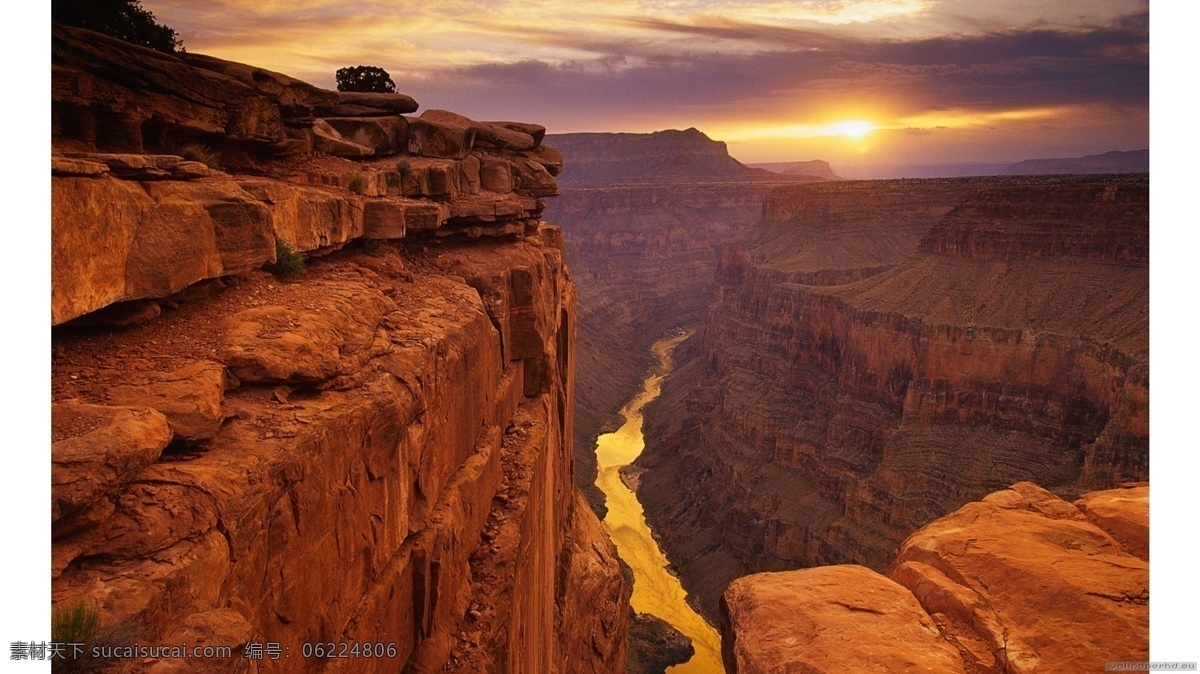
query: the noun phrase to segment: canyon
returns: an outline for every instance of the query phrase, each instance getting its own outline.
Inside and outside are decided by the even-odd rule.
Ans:
[[[769,195],[760,221],[721,247],[716,298],[697,336],[679,348],[677,369],[646,413],[647,450],[637,463],[644,470],[639,489],[650,522],[704,613],[715,619],[720,594],[733,579],[748,573],[847,562],[881,570],[906,535],[972,500],[1016,482],[1031,481],[1064,497],[1148,477],[1148,179],[1136,176],[963,179],[826,183],[783,188]]]
[[[52,593],[57,612],[96,612],[100,626],[87,642],[116,645],[172,643],[233,647],[232,658],[178,660],[153,658],[74,663],[123,671],[414,671],[622,672],[629,630],[629,591],[612,544],[572,483],[576,292],[564,263],[562,232],[540,218],[562,158],[541,143],[544,128],[516,122],[480,122],[435,109],[413,117],[417,103],[405,95],[346,94],[321,90],[277,73],[199,55],[169,56],[80,29],[53,27],[52,261],[53,267]],[[267,654],[254,663],[242,654],[254,643]]]
[[[547,137],[569,160],[559,179],[563,191],[547,206],[546,217],[564,229],[566,241],[566,258],[580,293],[575,434],[577,482],[601,517],[604,512],[603,497],[595,488],[594,438],[603,430],[614,430],[619,422],[618,411],[638,391],[646,371],[653,365],[649,347],[669,329],[699,324],[713,294],[715,262],[719,244],[757,220],[765,197],[777,186],[823,179],[812,175],[785,176],[745,167],[729,156],[725,145],[691,129],[643,134],[552,134]],[[653,167],[645,167],[646,156],[657,157]]]
[[[86,31],[54,25],[52,37],[52,597],[56,611],[97,611],[100,625],[88,642],[232,646],[235,656],[210,660],[134,659],[80,664],[130,672],[226,671],[601,672],[767,671],[894,671],[894,664],[945,672],[1065,671],[1148,657],[1148,176],[1073,175],[846,182],[822,160],[747,167],[696,128],[643,134],[549,134],[537,123],[477,120],[420,105],[408,95],[330,92],[275,72],[196,54],[166,55]],[[266,656],[252,663],[242,653],[266,644]]]

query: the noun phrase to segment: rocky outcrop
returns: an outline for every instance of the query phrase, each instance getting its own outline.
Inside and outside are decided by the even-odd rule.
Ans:
[[[747,576],[732,583],[722,598],[722,624],[727,671],[743,674],[782,671],[1060,672],[1101,670],[1108,662],[1149,660],[1148,564],[1139,540],[1130,549],[1088,518],[1084,511],[1031,483],[1017,483],[932,522],[906,539],[883,575],[853,564]],[[1129,484],[1119,489],[1089,493],[1076,503],[1120,503],[1126,521],[1148,518],[1148,487]]]
[[[672,666],[688,662],[695,653],[695,648],[688,638],[668,623],[652,615],[639,613],[634,613],[629,634],[630,643],[628,665],[628,674],[663,674]]]
[[[288,657],[257,662],[259,671],[591,671],[623,672],[627,649],[628,593],[612,545],[572,485],[576,292],[563,261],[563,234],[540,219],[544,197],[558,189],[539,157],[556,166],[538,125],[478,122],[437,110],[409,119],[416,103],[404,95],[341,95],[247,66],[191,55],[184,59],[143,50],[84,31],[55,27],[53,217],[53,597],[56,607],[93,606],[101,611],[101,629],[140,643],[279,644]],[[207,139],[234,161],[215,166],[148,151],[181,136]],[[249,666],[239,648],[230,662],[126,660],[120,671],[215,671]],[[303,260],[300,278],[284,282],[263,265]],[[350,657],[314,654],[313,644],[346,643]],[[325,153],[317,135],[348,153],[358,161]],[[508,179],[483,181],[486,166]]]
[[[165,299],[195,283],[255,269],[275,261],[279,242],[301,252],[328,251],[358,238],[403,239],[411,232],[435,231],[438,235],[503,236],[535,231],[547,196],[558,193],[551,171],[561,170],[561,155],[540,145],[543,127],[512,122],[479,122],[445,111],[427,110],[418,118],[399,114],[416,111],[416,102],[402,94],[356,94],[325,91],[283,75],[204,56],[177,57],[137,47],[81,29],[54,26],[54,156],[52,161],[53,245],[53,321],[56,325],[120,302]]]
[[[763,221],[722,250],[718,296],[699,335],[678,350],[679,365],[646,415],[647,451],[637,463],[646,469],[638,492],[687,588],[711,616],[725,584],[748,572],[852,561],[880,570],[904,536],[941,515],[1004,484],[1031,479],[1064,496],[1148,477],[1148,299],[1146,179],[1006,179],[835,183],[783,189],[766,201]]]

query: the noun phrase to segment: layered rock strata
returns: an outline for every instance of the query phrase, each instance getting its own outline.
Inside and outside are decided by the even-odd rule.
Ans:
[[[699,323],[713,292],[719,244],[753,222],[761,209],[762,199],[774,186],[742,183],[705,183],[693,185],[568,188],[547,207],[547,217],[564,228],[568,261],[581,298],[575,447],[578,483],[595,509],[603,514],[603,496],[595,486],[595,439],[603,429],[614,429],[618,411],[639,389],[646,370],[651,366],[650,345],[670,329]]]
[[[1108,662],[1149,660],[1148,562],[1147,558],[1149,489],[1143,484],[1087,494],[1073,505],[1030,483],[1017,483],[932,522],[905,540],[884,575],[853,564],[747,576],[732,583],[722,597],[723,648],[727,671],[748,674],[784,671],[825,672],[1078,672],[1103,670]],[[1092,510],[1103,510],[1107,515],[1093,518]]]
[[[722,250],[718,296],[699,335],[678,351],[679,366],[647,413],[647,448],[639,497],[688,588],[711,617],[725,584],[744,573],[849,561],[880,569],[906,534],[938,517],[1005,484],[1028,479],[1066,496],[1148,476],[1148,181],[1140,178],[1018,179],[836,183],[781,189],[764,206],[763,220]]]
[[[103,632],[146,644],[204,641],[235,648],[229,661],[130,660],[108,665],[128,671],[241,671],[245,643],[278,643],[287,657],[258,661],[259,671],[475,671],[478,663],[506,671],[624,671],[628,629],[628,590],[610,543],[572,485],[576,292],[563,261],[563,235],[540,218],[562,158],[541,144],[542,127],[512,122],[480,122],[436,110],[408,119],[417,106],[408,96],[341,95],[250,67],[192,54],[181,60],[80,30],[54,27],[53,298],[53,596],[56,605],[99,608]],[[295,255],[308,259],[300,278],[286,283],[262,268]],[[163,151],[181,139],[206,142],[211,164]],[[316,656],[312,644],[357,645],[354,658]],[[384,657],[362,655],[366,643],[384,645]]]

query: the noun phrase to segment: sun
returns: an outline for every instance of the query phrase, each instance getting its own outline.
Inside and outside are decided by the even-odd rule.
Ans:
[[[860,139],[875,129],[875,127],[871,122],[860,120],[848,120],[827,125],[828,135],[838,135],[853,139]]]

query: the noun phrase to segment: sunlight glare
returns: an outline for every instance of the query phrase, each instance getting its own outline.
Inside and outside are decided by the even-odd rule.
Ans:
[[[857,140],[863,137],[875,129],[875,127],[871,122],[860,120],[849,120],[828,125],[828,135],[840,135],[848,138]]]

